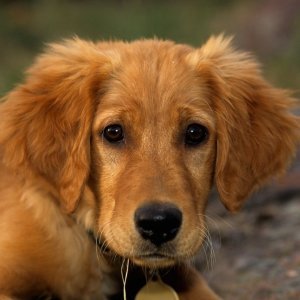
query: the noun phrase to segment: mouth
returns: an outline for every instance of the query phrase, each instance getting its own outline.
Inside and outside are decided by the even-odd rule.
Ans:
[[[176,258],[172,256],[166,255],[161,253],[157,253],[153,252],[155,253],[140,255],[136,256],[132,258],[132,261],[137,265],[156,268],[167,267],[174,265],[176,262]]]
[[[89,233],[90,236],[100,249],[101,253],[108,257],[112,256],[115,260],[117,256],[118,257],[127,257],[133,263],[138,266],[150,268],[163,268],[170,267],[174,265],[181,260],[178,256],[170,253],[165,253],[157,249],[152,252],[142,253],[143,254],[138,253],[133,255],[128,255],[124,254],[122,255],[114,251],[106,246],[104,248],[105,242],[97,238],[91,233]]]

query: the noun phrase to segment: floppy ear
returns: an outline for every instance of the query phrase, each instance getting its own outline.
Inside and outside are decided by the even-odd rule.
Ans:
[[[204,78],[212,93],[212,106],[215,113],[217,133],[217,154],[215,176],[216,185],[223,203],[231,211],[237,211],[252,191],[272,177],[281,174],[286,168],[294,154],[299,137],[300,119],[288,112],[294,102],[287,91],[274,88],[262,78],[259,66],[253,58],[246,53],[236,51],[230,46],[231,39],[225,39],[221,36],[211,39],[201,48],[190,54],[189,61],[197,66],[198,76]]]
[[[73,211],[80,196],[82,187],[89,171],[89,150],[90,130],[96,103],[97,92],[100,88],[101,82],[108,76],[110,64],[93,43],[85,42],[75,38],[62,44],[51,45],[45,53],[39,57],[34,65],[29,69],[25,83],[17,88],[7,95],[0,109],[0,142],[3,161],[6,165],[20,173],[42,176],[52,183],[59,193],[64,208],[69,212]]]

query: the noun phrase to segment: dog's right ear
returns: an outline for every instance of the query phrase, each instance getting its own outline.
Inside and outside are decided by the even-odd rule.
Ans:
[[[19,86],[5,97],[0,109],[0,147],[3,163],[13,170],[26,176],[32,174],[43,177],[55,187],[59,194],[62,204],[66,211],[70,212],[74,210],[81,193],[83,184],[89,174],[89,146],[91,125],[97,102],[97,97],[103,81],[109,76],[111,68],[111,61],[100,50],[95,44],[77,39],[73,39],[60,44],[51,45],[45,53],[39,57],[33,67],[29,69],[25,83]]]

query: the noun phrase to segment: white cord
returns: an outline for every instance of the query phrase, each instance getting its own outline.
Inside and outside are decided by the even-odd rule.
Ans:
[[[126,291],[126,285],[129,269],[129,259],[127,259],[126,269],[125,272],[125,276],[123,273],[124,264],[126,259],[124,257],[121,267],[121,276],[123,284],[123,300],[127,300]]]

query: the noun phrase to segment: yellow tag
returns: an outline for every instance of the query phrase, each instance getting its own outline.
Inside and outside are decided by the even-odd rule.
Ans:
[[[166,284],[161,281],[149,281],[138,293],[136,296],[135,300],[156,300],[160,299],[167,300],[179,300],[179,296],[173,288]]]

